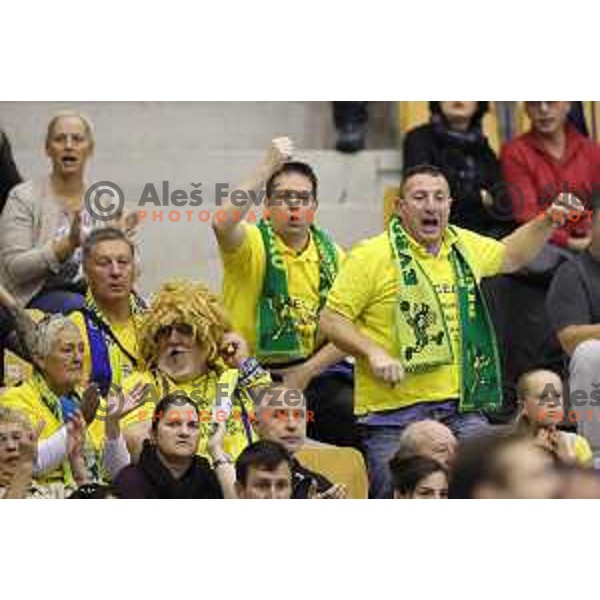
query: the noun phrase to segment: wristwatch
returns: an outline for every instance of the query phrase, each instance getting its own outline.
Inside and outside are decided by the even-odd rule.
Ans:
[[[225,455],[223,455],[213,461],[212,465],[214,470],[221,466],[225,465],[229,465],[233,464],[233,462],[229,456]]]

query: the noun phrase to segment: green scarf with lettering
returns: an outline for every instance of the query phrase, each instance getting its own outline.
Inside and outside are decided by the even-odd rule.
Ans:
[[[266,269],[262,292],[258,303],[257,328],[257,357],[261,359],[290,360],[304,358],[308,355],[308,349],[303,347],[293,315],[294,302],[289,296],[286,263],[276,244],[275,234],[269,221],[263,220],[257,225],[261,234],[266,256]],[[324,306],[328,292],[338,272],[338,259],[335,245],[327,233],[313,224],[310,229],[310,234],[316,245],[319,258],[319,310]]]
[[[395,338],[405,370],[409,373],[423,372],[439,366],[452,364],[455,359],[445,317],[437,294],[425,271],[412,251],[399,217],[395,216],[391,220],[389,228],[389,238],[400,276],[400,294],[396,305],[395,328]],[[461,345],[461,377],[460,412],[470,412],[485,409],[498,409],[502,403],[500,360],[493,326],[482,294],[458,238],[450,249],[449,258],[455,274]]]

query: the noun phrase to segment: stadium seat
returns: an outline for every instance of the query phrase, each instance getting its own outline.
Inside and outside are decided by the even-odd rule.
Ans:
[[[348,489],[350,499],[368,499],[368,478],[363,458],[360,452],[353,448],[328,445],[309,440],[305,446],[295,455],[302,465],[309,469],[321,474],[336,484],[344,484]]]

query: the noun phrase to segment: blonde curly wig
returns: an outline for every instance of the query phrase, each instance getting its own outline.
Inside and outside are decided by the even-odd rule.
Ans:
[[[156,367],[159,351],[157,335],[162,327],[177,324],[186,324],[192,327],[194,337],[201,346],[208,350],[208,364],[214,364],[219,356],[220,345],[224,334],[231,331],[231,324],[216,295],[210,292],[204,284],[187,280],[173,280],[164,283],[158,292],[152,298],[149,310],[143,315],[140,327],[140,353],[144,369],[150,369]]]

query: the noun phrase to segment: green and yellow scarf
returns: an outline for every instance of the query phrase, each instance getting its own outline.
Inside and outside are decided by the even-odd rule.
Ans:
[[[409,241],[399,219],[396,215],[391,220],[389,227],[389,236],[393,254],[397,263],[400,278],[399,297],[396,305],[395,334],[398,351],[407,373],[418,373],[443,365],[450,365],[454,360],[452,345],[441,304],[427,273],[412,252]],[[482,294],[458,238],[449,251],[449,259],[455,272],[461,344],[461,377],[460,410],[464,412],[499,408],[502,403],[500,360],[493,326]]]
[[[262,292],[258,305],[257,330],[257,357],[262,360],[283,360],[288,361],[307,357],[308,349],[303,347],[293,316],[293,302],[289,295],[286,265],[283,257],[277,246],[274,232],[270,223],[263,219],[258,225],[264,246],[266,258],[266,269]],[[328,292],[338,272],[338,259],[335,245],[327,233],[311,224],[310,233],[315,242],[319,258],[319,310],[324,306]]]

